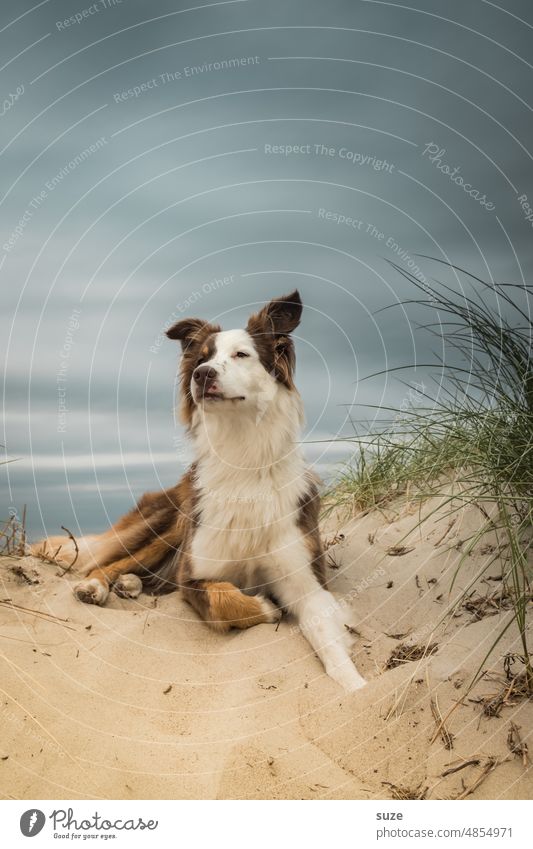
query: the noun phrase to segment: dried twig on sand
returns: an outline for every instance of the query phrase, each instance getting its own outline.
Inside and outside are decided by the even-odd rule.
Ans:
[[[453,798],[458,799],[465,799],[475,791],[485,780],[488,776],[502,761],[498,761],[498,759],[492,756],[489,756],[483,766],[478,776],[472,784],[468,786],[462,782],[463,789],[461,793]]]
[[[15,545],[16,529],[15,517],[11,516],[4,524],[3,528],[0,531],[0,539],[4,540],[1,554],[11,554],[15,553],[16,549]]]
[[[22,520],[19,519],[17,514],[13,513],[5,523],[0,531],[0,541],[3,545],[0,549],[0,554],[10,556],[23,556],[26,552],[26,505],[24,505],[23,511]]]
[[[64,570],[58,575],[61,577],[71,570],[78,558],[79,554],[79,548],[76,540],[73,534],[65,527],[61,525],[61,529],[64,530],[68,537],[73,543],[75,551],[73,560],[66,567],[62,562],[58,560],[58,556],[62,548],[60,544],[53,553],[49,553],[45,541],[42,549],[36,552],[34,556],[49,564],[60,566]]]
[[[428,645],[412,645],[402,644],[393,650],[385,666],[386,670],[395,668],[407,662],[420,660],[435,653],[438,649],[438,643],[431,643]]]
[[[486,695],[479,698],[470,698],[469,701],[482,705],[482,711],[485,716],[490,717],[499,717],[501,713],[502,708],[515,705],[521,701],[531,697],[526,672],[525,670],[514,675],[510,682],[505,682],[500,688],[498,692]]]
[[[64,569],[61,575],[63,575],[70,571],[75,564],[78,558],[79,554],[79,548],[76,540],[74,536],[65,526],[61,526],[61,529],[65,531],[70,539],[71,539],[74,545],[75,550],[75,554],[73,559],[71,563],[66,567]]]
[[[449,768],[442,772],[441,777],[444,778],[461,770],[469,766],[477,766],[481,763],[479,758],[473,758],[468,760],[464,761],[458,765]]]
[[[25,567],[22,563],[18,562],[9,568],[9,571],[17,577],[21,579],[21,581],[31,586],[40,584],[40,579],[37,570]]]
[[[326,552],[329,548],[342,542],[345,540],[345,535],[339,531],[332,536],[328,538],[328,537],[323,540],[324,549]]]
[[[386,553],[390,556],[402,556],[414,550],[414,546],[409,547],[402,545],[394,545],[387,548]]]
[[[44,541],[43,548],[38,550],[33,553],[33,555],[42,561],[49,564],[54,565],[62,565],[57,559],[62,547],[63,546],[59,545],[54,552],[49,552],[47,546],[46,541]]]
[[[386,781],[382,781],[381,784],[390,787],[392,798],[396,800],[422,800],[426,798],[428,788],[421,785],[419,785],[415,788],[411,788],[393,784],[392,782]]]
[[[502,610],[509,610],[513,605],[513,601],[511,596],[507,589],[504,588],[500,591],[484,596],[472,596],[468,598],[463,602],[462,607],[469,612],[473,613],[473,621],[478,621],[487,616],[499,614]]]
[[[520,728],[512,720],[509,726],[509,730],[507,738],[507,745],[510,751],[521,758],[524,768],[527,768],[529,760],[528,751],[528,746],[526,742],[522,740],[520,733]]]

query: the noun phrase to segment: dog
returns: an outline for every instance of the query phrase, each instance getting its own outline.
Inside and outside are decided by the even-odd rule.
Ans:
[[[322,662],[327,674],[347,691],[356,691],[366,683],[351,661],[342,610],[326,587],[325,560],[318,524],[320,501],[316,478],[306,465],[298,440],[303,420],[303,404],[294,382],[295,352],[291,334],[301,322],[302,304],[298,291],[271,301],[249,319],[246,329],[226,330],[203,319],[183,318],[165,332],[169,338],[180,342],[182,351],[180,368],[181,416],[195,449],[194,463],[174,488],[144,495],[135,507],[104,534],[77,539],[79,560],[86,577],[73,588],[80,601],[103,606],[111,588],[122,597],[136,598],[143,588],[157,592],[179,589],[184,598],[208,625],[220,632],[277,622],[283,610],[294,616],[301,631]],[[65,563],[73,554],[73,543],[53,537],[33,547],[33,552],[61,550],[58,555]]]

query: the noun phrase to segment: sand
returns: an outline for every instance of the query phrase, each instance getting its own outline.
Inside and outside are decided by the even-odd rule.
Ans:
[[[513,624],[488,659],[484,659],[499,630],[509,622],[513,612],[503,609],[480,618],[459,605],[455,616],[441,621],[450,605],[486,565],[485,578],[501,576],[502,566],[496,539],[486,535],[468,555],[466,541],[484,519],[475,508],[456,516],[452,526],[441,510],[406,538],[418,519],[419,505],[403,502],[345,521],[341,528],[330,523],[324,535],[344,534],[329,549],[331,587],[345,607],[347,621],[358,629],[352,655],[369,685],[349,696],[327,677],[308,645],[288,617],[279,626],[265,625],[224,636],[210,632],[178,595],[123,600],[113,594],[104,608],[80,604],[71,593],[75,574],[61,575],[61,568],[33,558],[0,558],[0,646],[2,654],[0,688],[0,793],[3,798],[234,799],[387,799],[401,797],[491,799],[533,797],[533,772],[522,756],[509,750],[508,733],[513,721],[532,752],[533,702],[525,700],[503,706],[498,716],[486,716],[478,699],[498,691],[504,683],[503,655],[522,650]],[[435,643],[431,655],[394,666],[389,657],[400,647]],[[478,579],[472,586],[476,596],[499,593],[502,582]],[[436,734],[435,710],[446,716],[446,734]],[[467,694],[468,685],[480,666],[489,673]],[[453,588],[449,590],[463,551],[465,559]],[[443,777],[443,773],[471,759],[474,763]],[[432,500],[421,509],[427,514],[439,505]]]

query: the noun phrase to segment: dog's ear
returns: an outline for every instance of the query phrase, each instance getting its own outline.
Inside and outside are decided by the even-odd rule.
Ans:
[[[297,327],[300,322],[303,307],[299,291],[295,290],[291,293],[272,300],[255,315],[250,318],[248,325],[256,332],[259,325],[263,325],[263,332],[268,332],[272,333],[276,336],[285,336],[289,334]]]
[[[295,358],[294,345],[292,339],[288,336],[281,336],[276,339],[274,346],[274,377],[279,381],[289,388],[294,389],[294,384],[293,377],[295,366]]]
[[[290,389],[294,389],[293,375],[295,364],[294,345],[290,334],[299,324],[303,307],[299,293],[296,289],[295,291],[289,294],[273,300],[263,307],[258,313],[251,316],[248,322],[247,330],[253,340],[264,368],[280,382]]]
[[[218,328],[212,327],[206,320],[195,318],[186,318],[179,321],[166,331],[167,337],[174,340],[179,340],[183,351],[185,351],[194,343],[199,341],[204,338],[207,332],[215,331]]]

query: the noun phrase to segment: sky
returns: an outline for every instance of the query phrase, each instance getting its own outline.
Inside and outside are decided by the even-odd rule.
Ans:
[[[385,409],[412,403],[418,387],[431,385],[439,342],[419,328],[424,311],[409,303],[415,290],[391,264],[415,271],[421,282],[444,278],[460,293],[468,293],[469,280],[428,258],[454,263],[489,281],[531,282],[533,209],[532,120],[533,9],[527,0],[414,1],[412,5],[380,0],[230,0],[212,3],[126,0],[9,2],[0,8],[0,214],[1,343],[3,380],[0,444],[9,464],[0,466],[0,519],[27,506],[28,530],[34,539],[67,525],[74,533],[101,531],[145,491],[173,485],[191,460],[190,450],[174,414],[177,348],[161,334],[169,323],[190,314],[220,322],[226,328],[241,327],[260,303],[298,287],[306,308],[296,335],[297,382],[306,406],[305,452],[317,471],[328,478],[346,457],[355,421],[373,422]],[[402,365],[413,366],[404,372],[368,376]]]

